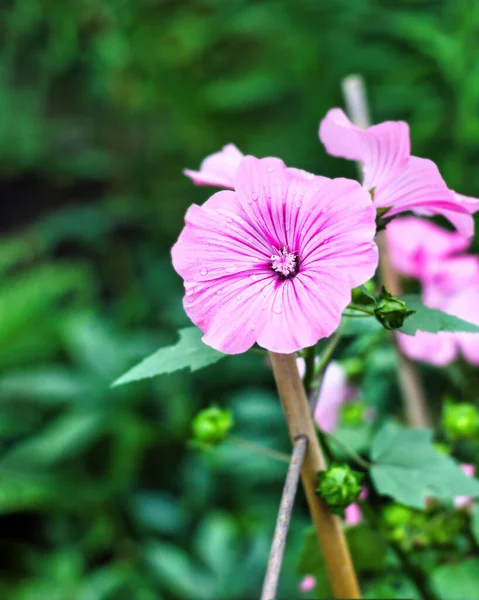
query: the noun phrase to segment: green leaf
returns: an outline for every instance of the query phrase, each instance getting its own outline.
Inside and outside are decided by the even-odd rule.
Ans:
[[[408,309],[416,311],[405,320],[403,326],[397,331],[413,336],[419,331],[437,333],[442,331],[455,332],[479,333],[479,326],[471,323],[452,315],[424,306],[419,295],[404,295],[400,297],[406,304]]]
[[[433,571],[431,575],[431,585],[435,596],[441,600],[463,600],[467,598],[471,600],[475,599],[479,597],[479,558],[467,559],[458,564],[441,566]]]
[[[476,501],[476,503],[474,503],[473,509],[471,517],[471,531],[477,544],[479,544],[479,505]]]
[[[391,497],[401,503],[420,509],[424,509],[426,497],[432,497],[443,500],[451,500],[457,495],[479,496],[479,481],[465,475],[457,463],[451,458],[438,452],[432,444],[432,431],[425,429],[405,429],[396,425],[388,424],[377,433],[372,444],[371,455],[374,465],[371,469],[371,475],[378,492]]]
[[[144,360],[114,382],[112,385],[116,386],[147,378],[154,377],[158,375],[170,373],[188,367],[192,372],[215,363],[225,356],[225,355],[213,349],[205,344],[201,341],[202,334],[200,330],[195,327],[188,327],[179,331],[180,340],[174,345],[159,350]]]

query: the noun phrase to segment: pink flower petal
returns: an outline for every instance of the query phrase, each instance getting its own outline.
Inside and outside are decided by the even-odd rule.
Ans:
[[[345,510],[345,520],[347,525],[351,526],[355,526],[361,523],[362,519],[362,511],[357,503],[351,503]]]
[[[363,130],[353,125],[341,109],[331,109],[320,124],[319,136],[329,154],[362,162],[364,177],[363,185],[368,190],[374,190],[374,204],[379,208],[391,208],[384,217],[390,217],[403,212],[412,211],[422,215],[441,215],[448,219],[462,235],[469,237],[473,236],[474,226],[471,213],[479,209],[477,201],[456,194],[448,189],[435,164],[431,161],[410,155],[409,129],[407,123],[388,121]]]
[[[324,373],[314,414],[314,418],[319,428],[327,432],[332,432],[337,426],[341,407],[346,401],[350,399],[350,386],[348,385],[346,375],[339,363],[333,361],[329,365]]]
[[[409,128],[407,123],[400,121],[396,122],[390,121],[373,126],[365,130],[353,125],[341,109],[331,109],[320,124],[319,136],[326,148],[327,152],[335,156],[356,160],[363,162],[364,181],[363,185],[368,191],[380,185],[384,186],[391,182],[407,165],[410,154]]]
[[[457,344],[454,337],[455,334],[447,332],[440,332],[436,334],[418,331],[413,337],[405,334],[397,333],[397,340],[401,349],[409,358],[433,365],[438,366],[444,366],[454,361],[457,355]]]
[[[234,144],[228,144],[222,148],[222,150],[207,157],[201,162],[200,171],[184,170],[184,174],[192,179],[193,183],[200,186],[216,186],[229,189],[233,189],[233,182],[236,171],[244,155],[238,149]]]
[[[316,581],[314,577],[310,575],[308,575],[303,578],[299,585],[299,590],[304,593],[306,593],[312,590],[316,585]]]
[[[453,192],[456,201],[464,206],[468,213],[473,214],[479,211],[479,199],[472,197],[463,195]]]
[[[449,302],[445,310],[447,312],[474,324],[479,325],[479,281],[458,292]],[[455,335],[460,348],[466,360],[472,364],[479,365],[479,333],[456,333]]]
[[[395,218],[386,228],[386,234],[391,261],[395,269],[404,275],[421,278],[427,276],[433,266],[434,261],[441,260],[435,264],[443,265],[442,259],[467,248],[470,242],[457,232],[450,232],[429,221],[414,217]]]

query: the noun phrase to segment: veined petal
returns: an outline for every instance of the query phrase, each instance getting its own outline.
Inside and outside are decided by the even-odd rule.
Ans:
[[[410,154],[410,147],[409,128],[407,123],[400,121],[396,122],[388,121],[364,130],[352,124],[344,112],[337,108],[329,111],[320,124],[319,136],[329,154],[347,159],[360,161],[363,165],[364,181],[363,186],[369,190],[378,186],[387,184],[394,179],[407,164]]]
[[[468,213],[473,214],[479,211],[479,199],[472,197],[463,195],[453,192],[456,201],[460,204],[466,209]]]
[[[190,177],[195,185],[204,186],[216,186],[230,189],[234,188],[233,182],[236,171],[244,155],[238,149],[234,144],[228,144],[222,148],[222,150],[207,157],[202,161],[199,172],[186,169],[183,171],[186,176]]]
[[[411,157],[406,168],[401,172],[399,176],[387,185],[376,188],[374,195],[374,202],[377,207],[393,207],[383,216],[387,218],[401,212],[412,211],[422,215],[431,215],[440,214],[451,220],[451,212],[461,216],[461,234],[469,233],[473,225],[473,220],[464,207],[454,199],[453,193],[448,189],[435,164],[431,160],[415,157]]]
[[[329,337],[339,325],[343,309],[349,304],[351,297],[351,287],[347,279],[341,273],[339,269],[330,268],[320,272],[305,271],[300,273],[294,278],[283,282],[276,288],[272,305],[266,324],[257,340],[259,345],[269,350],[280,353],[291,353],[308,346],[315,344],[320,338]]]

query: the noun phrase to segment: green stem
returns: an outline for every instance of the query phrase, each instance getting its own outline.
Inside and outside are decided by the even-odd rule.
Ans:
[[[326,368],[330,361],[335,350],[341,339],[343,331],[349,319],[345,317],[336,331],[330,339],[326,347],[320,357],[319,362],[315,370],[315,375],[321,375]]]
[[[353,310],[359,311],[365,313],[369,315],[374,316],[374,311],[371,309],[364,306],[351,303],[352,304],[349,304],[347,308]]]
[[[361,457],[358,453],[331,433],[322,430],[323,435],[327,436],[329,438],[338,445],[349,455],[351,459],[363,468],[367,470],[373,465]]]
[[[229,435],[225,440],[232,442],[259,454],[263,455],[281,462],[289,464],[291,460],[291,456],[287,454],[267,448],[261,445],[255,443],[236,436]]]
[[[268,355],[268,352],[265,350],[258,348],[251,348],[246,352],[249,353],[254,354],[261,355],[265,357]]]
[[[305,367],[305,374],[303,379],[303,383],[307,396],[309,397],[313,380],[315,373],[315,365],[316,347],[315,345],[305,349],[304,353]]]

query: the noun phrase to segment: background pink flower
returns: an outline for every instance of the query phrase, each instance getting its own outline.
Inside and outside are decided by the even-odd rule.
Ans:
[[[404,122],[387,121],[364,130],[352,124],[342,109],[335,108],[330,110],[320,124],[319,136],[328,153],[332,155],[362,162],[364,179],[363,184],[366,189],[373,192],[373,201],[377,208],[389,208],[385,215],[389,217],[402,212],[411,211],[424,215],[442,215],[448,219],[463,236],[472,237],[474,230],[474,223],[470,213],[479,209],[479,203],[468,202],[448,189],[435,164],[429,160],[411,156],[410,151],[409,126]]]
[[[466,507],[472,504],[473,500],[470,496],[456,496],[454,499],[454,506],[457,508],[461,508]],[[468,464],[460,464],[461,468],[466,475],[470,477],[473,477],[475,473],[475,466]]]
[[[186,213],[185,226],[172,250],[173,265],[184,280],[185,289],[184,306],[189,317],[204,333],[203,342],[225,353],[242,353],[256,342],[268,350],[289,353],[314,344],[321,338],[329,336],[339,325],[342,312],[351,299],[351,289],[371,278],[377,266],[377,248],[373,240],[375,232],[375,212],[368,195],[358,183],[347,179],[299,178],[287,170],[280,159],[244,157],[235,175],[235,192],[225,191],[216,193],[202,206],[192,205]]]
[[[423,285],[423,301],[425,305],[438,309],[473,323],[479,324],[479,258],[472,255],[455,255],[458,251],[466,249],[468,243],[456,233],[447,231],[431,223],[413,217],[396,219],[387,226],[386,232],[392,265],[403,275],[417,277]],[[405,354],[414,359],[438,366],[444,366],[455,360],[460,351],[469,362],[479,365],[479,334],[472,334],[441,332],[437,334],[418,331],[415,336],[397,334],[398,343]]]
[[[299,585],[299,590],[304,593],[306,593],[312,590],[316,585],[316,581],[314,577],[310,575],[306,575],[301,581]]]

